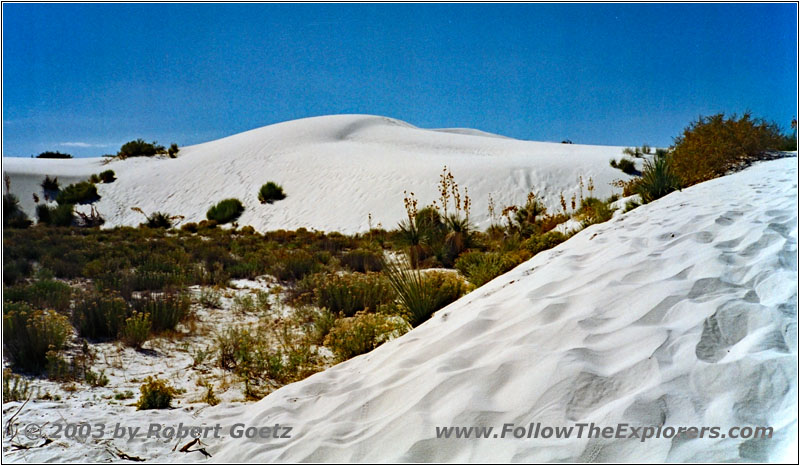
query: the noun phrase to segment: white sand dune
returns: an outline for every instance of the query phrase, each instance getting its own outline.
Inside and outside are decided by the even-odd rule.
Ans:
[[[130,209],[135,206],[147,212],[161,211],[185,216],[185,222],[203,220],[209,206],[225,198],[238,197],[247,207],[238,223],[264,230],[305,228],[352,233],[369,229],[368,215],[372,214],[373,226],[392,228],[405,217],[403,190],[415,193],[422,206],[438,198],[437,183],[443,166],[449,166],[461,187],[467,187],[473,201],[472,220],[481,228],[488,226],[488,195],[493,194],[498,214],[502,206],[523,203],[529,190],[536,191],[552,210],[560,210],[559,195],[562,191],[567,199],[579,191],[578,177],[582,175],[585,185],[591,176],[597,196],[606,197],[612,193],[611,181],[630,177],[608,165],[609,159],[621,156],[621,147],[572,145],[522,141],[473,130],[459,129],[425,130],[391,118],[361,115],[341,115],[302,119],[273,125],[202,144],[182,148],[177,159],[130,159],[102,165],[101,159],[54,160],[3,158],[3,171],[11,176],[11,191],[19,196],[25,211],[33,216],[35,206],[32,193],[42,193],[39,186],[45,175],[58,176],[62,186],[107,169],[115,170],[118,180],[110,185],[97,185],[102,198],[96,205],[109,226],[140,224],[144,217]],[[258,188],[269,180],[282,184],[288,197],[271,205],[261,205],[257,199]]]
[[[797,159],[791,158],[757,164],[743,172],[704,183],[674,194],[603,224],[590,227],[553,250],[541,254],[440,311],[429,322],[374,351],[276,391],[249,409],[241,421],[249,425],[293,425],[292,440],[232,440],[210,449],[216,462],[356,461],[464,462],[509,461],[639,462],[776,461],[796,457],[797,421]],[[526,427],[532,421],[548,426],[568,426],[580,423],[713,427],[770,426],[775,430],[772,439],[612,439],[436,439],[436,426],[494,426],[497,433],[506,422]]]

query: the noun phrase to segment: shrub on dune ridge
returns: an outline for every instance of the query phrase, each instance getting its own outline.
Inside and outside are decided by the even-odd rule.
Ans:
[[[680,180],[673,170],[671,155],[657,155],[652,161],[646,160],[641,179],[637,180],[635,187],[636,193],[640,195],[643,203],[648,203],[681,188]]]
[[[239,199],[230,198],[221,201],[210,208],[207,212],[207,219],[210,221],[214,221],[218,224],[223,224],[231,222],[239,218],[244,210],[244,207]]]

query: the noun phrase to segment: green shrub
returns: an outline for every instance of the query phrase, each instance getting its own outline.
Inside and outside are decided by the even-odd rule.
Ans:
[[[672,168],[672,160],[671,156],[656,156],[652,161],[646,160],[641,179],[636,185],[636,191],[640,196],[643,203],[648,203],[681,188],[680,180]]]
[[[45,204],[38,204],[36,207],[36,214],[39,223],[44,225],[68,227],[75,223],[74,204],[62,204],[51,207]]]
[[[67,153],[62,153],[58,151],[46,151],[39,154],[36,158],[59,159],[71,159],[73,156]]]
[[[384,275],[373,273],[366,274],[358,273],[348,274],[321,274],[308,277],[314,281],[314,290],[315,304],[321,308],[325,308],[335,314],[342,314],[349,317],[354,315],[358,311],[366,310],[377,311],[380,306],[392,302],[395,298],[395,292],[391,285]]]
[[[616,160],[612,159],[610,163],[611,166],[620,170],[627,174],[632,175],[638,175],[639,173],[635,166],[635,163],[631,160],[627,158],[623,157],[617,162]]]
[[[152,326],[152,322],[148,313],[134,312],[131,316],[125,320],[125,323],[121,331],[121,340],[127,345],[137,349],[141,347],[144,342],[146,342]]]
[[[157,142],[149,143],[145,142],[142,138],[123,144],[117,156],[122,159],[130,157],[151,156],[164,152],[165,150],[163,146],[157,144]]]
[[[160,409],[166,409],[170,408],[171,401],[177,392],[166,381],[151,377],[148,377],[140,387],[140,397],[137,403],[137,410]]]
[[[218,224],[224,224],[238,219],[244,210],[244,207],[238,199],[232,198],[230,199],[226,199],[213,206],[208,210],[207,215],[208,220],[214,221]]]
[[[779,149],[784,141],[777,125],[758,118],[753,119],[748,112],[738,119],[735,114],[728,119],[723,113],[701,118],[690,124],[674,142],[674,149],[671,155],[672,167],[675,175],[681,182],[681,186],[688,186],[720,176],[767,156],[768,151]]]
[[[299,280],[308,275],[320,271],[322,267],[319,258],[304,250],[299,249],[287,251],[276,258],[276,261],[270,265],[270,273],[278,279],[285,282]]]
[[[190,300],[188,295],[171,292],[164,293],[148,293],[131,300],[131,308],[140,313],[148,315],[152,324],[151,327],[153,331],[158,332],[175,329],[178,323],[189,315],[190,307]]]
[[[565,241],[569,237],[559,232],[551,231],[542,235],[538,235],[530,238],[523,243],[522,247],[532,255],[535,255],[542,251],[550,249]]]
[[[99,179],[104,183],[110,183],[116,180],[114,171],[109,169],[99,173]]]
[[[382,270],[383,264],[383,252],[360,248],[343,254],[340,260],[342,265],[352,271],[364,273],[369,272],[378,272]]]
[[[415,327],[427,320],[435,311],[456,300],[467,291],[463,282],[450,274],[438,273],[428,273],[424,275],[419,271],[411,268],[409,264],[400,265],[391,263],[387,263],[384,270],[392,286],[395,290],[405,311],[407,319],[411,325]]]
[[[582,200],[580,207],[575,214],[575,218],[581,222],[584,228],[597,223],[602,223],[612,218],[613,214],[613,210],[610,206],[608,202],[604,202],[594,197],[587,197]]]
[[[46,195],[57,193],[59,191],[60,187],[57,177],[51,178],[46,174],[45,178],[41,184],[43,191]]]
[[[73,323],[81,336],[88,338],[117,338],[124,325],[126,320],[130,315],[130,308],[122,298],[105,293],[87,293],[76,301],[73,311]]]
[[[18,375],[14,374],[8,369],[3,371],[3,403],[18,401],[25,401],[31,398],[33,392],[33,388],[28,380]]]
[[[42,311],[33,309],[25,303],[15,303],[5,302],[3,306],[3,342],[13,367],[23,370],[38,372],[42,371],[47,363],[47,355],[49,351],[59,352],[64,346],[71,329],[67,318],[51,310]]]
[[[275,201],[285,199],[286,196],[284,192],[282,187],[273,182],[269,182],[263,185],[262,185],[259,191],[258,198],[262,204],[267,203],[272,203]]]
[[[3,195],[3,227],[20,228],[27,228],[31,223],[26,214],[20,208],[18,199],[14,194],[8,193]]]
[[[149,228],[161,228],[168,229],[172,227],[172,216],[166,213],[157,211],[152,213],[151,215],[147,216],[147,221],[139,226],[145,226]]]
[[[177,155],[179,151],[178,145],[175,143],[171,143],[167,151],[169,157],[174,159]]]
[[[455,261],[455,268],[465,276],[474,286],[479,287],[496,277],[510,270],[521,262],[524,258],[516,254],[493,252],[484,253],[476,251],[472,251],[463,254]]]
[[[379,314],[361,312],[352,317],[337,319],[325,338],[324,343],[334,354],[338,361],[343,361],[372,350],[389,340],[400,336],[409,330],[408,324],[401,318]]]
[[[72,288],[65,283],[49,279],[42,279],[27,285],[19,285],[9,288],[4,289],[4,300],[15,302],[25,302],[34,308],[43,309],[53,309],[64,314],[69,310],[72,292]]]
[[[83,204],[92,203],[100,199],[95,184],[88,182],[81,182],[69,185],[57,194],[56,199],[57,203],[61,205],[68,204]]]

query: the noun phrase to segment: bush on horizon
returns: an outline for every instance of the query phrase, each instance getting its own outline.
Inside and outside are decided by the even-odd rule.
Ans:
[[[166,152],[164,146],[158,145],[156,141],[149,143],[140,138],[129,142],[122,145],[116,157],[123,159],[131,157],[139,157],[143,156],[148,157]]]
[[[71,159],[73,155],[66,153],[62,153],[58,151],[45,151],[36,156],[36,158],[51,159]]]
[[[218,224],[223,224],[231,222],[239,218],[244,210],[244,207],[239,199],[230,198],[221,201],[210,208],[207,212],[207,219],[215,221]]]
[[[263,185],[262,185],[259,191],[258,198],[262,204],[267,203],[271,204],[275,201],[285,199],[286,197],[282,187],[275,183],[271,181]]]

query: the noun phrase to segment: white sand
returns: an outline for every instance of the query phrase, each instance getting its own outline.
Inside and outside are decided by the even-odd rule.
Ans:
[[[503,206],[523,203],[529,190],[536,190],[551,210],[560,210],[559,195],[563,190],[566,199],[579,192],[578,177],[593,178],[596,196],[607,197],[612,193],[611,181],[630,177],[608,165],[611,158],[620,158],[622,147],[572,145],[523,141],[466,129],[424,130],[394,119],[361,115],[341,115],[303,119],[273,125],[207,143],[182,148],[177,159],[130,159],[102,165],[101,159],[54,160],[3,158],[3,171],[11,176],[13,193],[17,194],[25,211],[33,217],[35,205],[31,194],[41,192],[40,184],[45,175],[58,176],[62,187],[109,168],[116,172],[118,180],[110,185],[97,185],[102,199],[95,205],[107,220],[106,227],[140,224],[144,217],[130,208],[136,206],[148,213],[159,211],[185,216],[185,222],[203,220],[209,207],[224,198],[238,197],[247,207],[238,223],[265,230],[306,228],[351,233],[369,229],[368,214],[372,213],[373,225],[392,229],[404,218],[403,191],[415,192],[421,206],[438,199],[437,185],[442,168],[447,164],[460,186],[466,186],[473,201],[472,220],[482,228],[489,226],[487,203],[490,192],[496,200],[498,218]],[[288,197],[271,205],[261,205],[257,199],[258,188],[269,180],[282,184]]]

